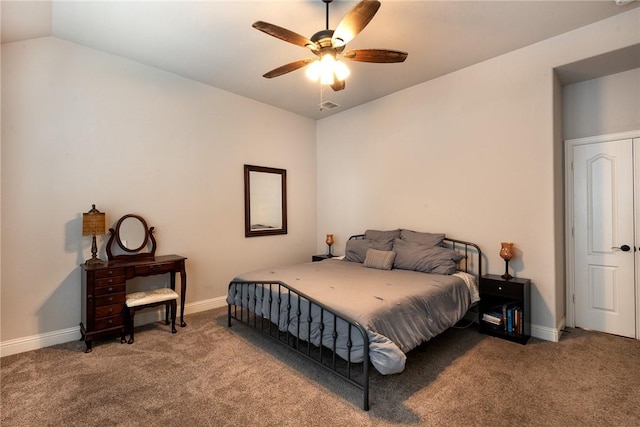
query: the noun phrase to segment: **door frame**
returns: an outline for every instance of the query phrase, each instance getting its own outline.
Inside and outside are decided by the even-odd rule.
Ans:
[[[640,130],[564,140],[565,156],[564,168],[565,172],[565,219],[566,293],[565,297],[566,307],[566,317],[565,322],[568,327],[575,327],[575,304],[574,300],[575,286],[574,270],[575,264],[573,219],[574,213],[573,196],[574,192],[573,179],[573,150],[574,146],[607,142],[625,139],[640,139]],[[634,197],[635,209],[640,212],[640,144],[637,140],[633,142],[634,159]],[[635,318],[636,326],[636,339],[640,339],[640,267],[638,263],[638,252],[634,252],[635,264],[635,286],[636,308]],[[634,221],[635,239],[636,245],[640,240],[640,224],[636,213]]]

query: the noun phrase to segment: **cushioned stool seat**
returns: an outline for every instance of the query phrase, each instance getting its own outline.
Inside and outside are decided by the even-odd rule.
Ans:
[[[147,308],[161,305],[165,305],[165,323],[169,325],[169,311],[171,314],[172,334],[177,332],[175,326],[176,314],[178,294],[173,290],[169,288],[159,288],[143,291],[130,293],[126,295],[126,299],[125,304],[127,309],[126,311],[130,334],[129,344],[134,343],[134,317],[136,311]]]

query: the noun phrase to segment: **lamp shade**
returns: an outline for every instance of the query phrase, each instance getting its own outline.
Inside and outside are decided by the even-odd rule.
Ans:
[[[89,212],[83,213],[82,230],[82,235],[85,236],[99,235],[106,234],[105,228],[106,228],[105,224],[106,222],[105,217],[105,213],[101,212],[95,208],[95,204],[93,204],[92,208]]]

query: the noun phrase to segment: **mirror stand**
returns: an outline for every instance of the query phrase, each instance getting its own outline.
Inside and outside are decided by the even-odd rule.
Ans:
[[[155,227],[148,227],[146,221],[140,216],[132,214],[127,214],[118,220],[115,227],[109,229],[110,236],[106,248],[107,256],[109,261],[118,260],[133,260],[154,259],[157,245],[156,240],[153,234]],[[114,242],[119,253],[113,254],[113,248]],[[146,248],[149,252],[143,252]]]

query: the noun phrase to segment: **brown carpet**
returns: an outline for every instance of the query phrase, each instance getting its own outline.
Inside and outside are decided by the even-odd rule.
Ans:
[[[84,342],[73,342],[1,358],[1,426],[176,426],[272,425],[321,426],[443,425],[536,426],[640,426],[640,341],[576,329],[568,329],[558,344],[533,339],[525,346],[481,335],[474,328],[452,329],[409,354],[406,370],[400,375],[383,376],[372,370],[370,412],[361,411],[361,394],[352,386],[242,325],[226,328],[226,308],[186,316],[187,326],[174,335],[161,322],[136,329],[136,344],[123,346],[117,339],[96,342],[92,353],[84,354]]]

